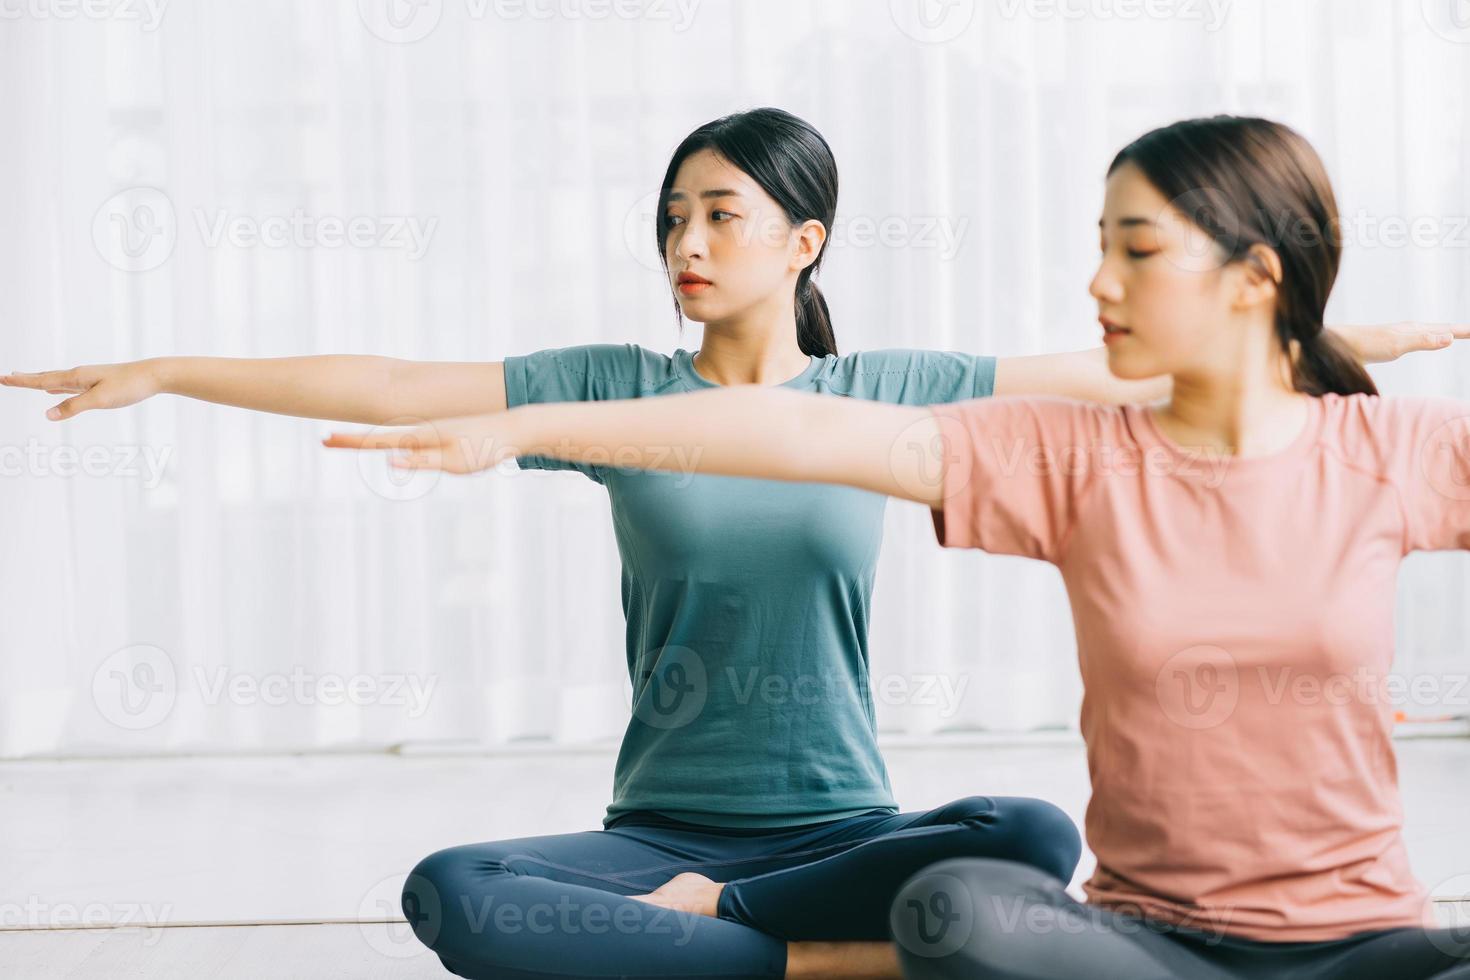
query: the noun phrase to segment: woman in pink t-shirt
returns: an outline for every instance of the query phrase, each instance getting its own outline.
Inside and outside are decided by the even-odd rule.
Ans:
[[[654,400],[534,406],[498,415],[439,421],[397,438],[334,436],[331,445],[413,448],[394,465],[468,472],[527,451],[576,460],[600,455],[651,468],[845,484],[929,504],[942,544],[1047,560],[1059,568],[1071,601],[1085,692],[1081,718],[1093,787],[1085,831],[1099,864],[1080,903],[1044,872],[1005,861],[959,859],[932,866],[908,882],[893,904],[892,927],[905,976],[1149,980],[1163,977],[1470,978],[1470,930],[1436,929],[1426,890],[1408,868],[1391,735],[1394,588],[1399,563],[1411,550],[1470,549],[1470,402],[1428,398],[1381,400],[1366,373],[1322,327],[1340,256],[1335,199],[1319,157],[1295,131],[1267,120],[1216,116],[1151,131],[1123,150],[1110,167],[1101,227],[1102,261],[1093,282],[1113,373],[1122,378],[1173,376],[1168,405],[1105,407],[1060,399],[1006,397],[911,409],[746,385]],[[649,898],[709,909],[720,885],[682,877]]]

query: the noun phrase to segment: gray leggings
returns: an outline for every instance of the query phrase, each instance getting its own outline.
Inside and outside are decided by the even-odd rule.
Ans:
[[[1470,926],[1431,930],[1407,928],[1370,932],[1332,941],[1276,943],[1221,936],[1137,918],[1075,900],[1065,892],[1065,883],[1037,868],[1003,860],[962,858],[932,864],[905,882],[892,905],[890,923],[907,980],[1033,980],[1073,978],[1092,980],[1238,980],[1470,980]]]

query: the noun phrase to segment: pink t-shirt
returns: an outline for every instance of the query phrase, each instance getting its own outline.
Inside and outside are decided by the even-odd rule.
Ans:
[[[1081,719],[1093,789],[1085,835],[1100,864],[1084,888],[1091,901],[1203,930],[1280,942],[1334,939],[1369,930],[1435,924],[1426,893],[1407,862],[1391,729],[1404,678],[1391,678],[1397,571],[1410,550],[1470,549],[1470,402],[1331,395],[1311,400],[1307,426],[1288,448],[1259,458],[1196,454],[1169,441],[1143,406],[1105,407],[1056,398],[1003,397],[931,407],[945,435],[944,506],[933,513],[940,544],[1043,559],[1059,567],[1070,597],[1085,690]]]

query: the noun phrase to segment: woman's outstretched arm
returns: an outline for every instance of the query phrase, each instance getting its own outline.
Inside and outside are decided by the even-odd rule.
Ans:
[[[58,422],[88,410],[126,407],[158,394],[174,394],[211,402],[284,415],[377,424],[506,410],[503,362],[417,362],[381,356],[347,354],[252,359],[219,357],[171,356],[112,364],[85,365],[63,370],[0,375],[0,385],[74,395],[48,410],[47,417]]]
[[[812,394],[759,385],[741,385],[686,394],[591,403],[559,403],[522,406],[496,414],[436,420],[410,430],[365,434],[334,433],[323,441],[328,447],[402,450],[392,462],[397,467],[467,473],[487,469],[510,457],[533,454],[604,466],[840,484],[939,507],[942,503],[943,452],[940,425],[927,409]]]
[[[1172,381],[1167,377],[1127,381],[1113,376],[1108,367],[1106,349],[1101,347],[1089,350],[996,359],[995,395],[1052,395],[1108,404],[1148,403],[1167,399],[1172,393]],[[1457,340],[1470,339],[1470,324],[1402,323],[1330,326],[1363,364],[1386,363],[1411,352],[1441,350],[1449,347]]]

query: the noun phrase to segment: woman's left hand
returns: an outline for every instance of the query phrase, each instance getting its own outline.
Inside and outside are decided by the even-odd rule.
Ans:
[[[1470,339],[1470,324],[1443,324],[1412,322],[1385,324],[1331,326],[1331,330],[1346,343],[1360,362],[1367,364],[1390,362],[1410,352],[1440,350],[1450,347],[1457,340]]]
[[[367,450],[384,449],[398,452],[389,461],[394,468],[436,470],[460,474],[467,474],[486,470],[520,453],[508,441],[512,426],[509,411],[482,415],[435,419],[413,428],[375,429],[365,433],[333,432],[321,442],[327,447]]]

